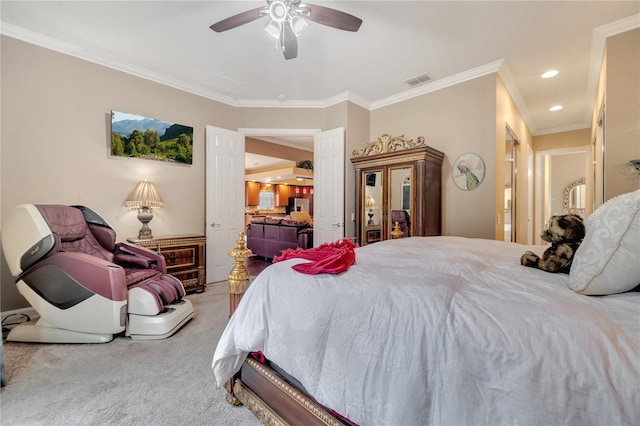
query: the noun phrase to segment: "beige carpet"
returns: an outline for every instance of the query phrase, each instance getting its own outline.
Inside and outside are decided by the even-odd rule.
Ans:
[[[216,389],[212,371],[210,367],[215,347],[227,321],[228,311],[227,283],[210,284],[204,293],[188,295],[194,306],[196,316],[171,338],[157,341],[134,341],[126,337],[118,337],[108,344],[44,344],[4,342],[7,385],[0,392],[0,422],[3,426],[20,425],[234,425],[260,425],[259,421],[245,408],[232,406],[225,402],[225,391]]]

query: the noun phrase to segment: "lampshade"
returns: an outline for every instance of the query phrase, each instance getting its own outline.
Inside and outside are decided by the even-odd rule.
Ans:
[[[265,31],[273,37],[273,38],[278,39],[280,38],[282,29],[282,24],[273,20],[270,20],[267,24],[265,28]]]
[[[290,20],[290,25],[294,34],[298,37],[305,30],[308,25],[308,24],[304,19],[299,16],[292,16]]]
[[[144,180],[139,182],[126,199],[124,205],[131,208],[152,207],[160,208],[164,206],[164,203],[152,182]]]
[[[163,207],[164,203],[154,186],[152,182],[144,180],[145,181],[140,181],[126,199],[124,205],[130,208],[138,208],[138,213],[137,218],[142,224],[138,237],[140,239],[149,239],[153,238],[152,232],[148,225],[148,224],[153,218],[152,207]]]
[[[367,208],[371,209],[376,208],[376,202],[374,198],[371,195],[367,197],[366,202],[366,208]]]

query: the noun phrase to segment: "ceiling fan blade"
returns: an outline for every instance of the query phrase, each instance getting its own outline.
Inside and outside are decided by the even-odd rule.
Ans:
[[[286,59],[292,59],[297,57],[297,38],[289,24],[284,21],[283,25],[281,37],[281,43],[283,54]]]
[[[210,26],[211,29],[216,32],[221,32],[229,30],[253,21],[262,17],[266,15],[259,13],[266,8],[264,7],[261,7],[249,10],[222,20]]]
[[[311,4],[305,4],[303,5],[310,10],[309,16],[305,16],[305,19],[324,25],[347,31],[357,32],[362,22],[362,20],[350,14],[322,6]]]

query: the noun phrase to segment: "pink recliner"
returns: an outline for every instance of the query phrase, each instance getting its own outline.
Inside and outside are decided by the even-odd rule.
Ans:
[[[16,279],[18,289],[41,317],[35,322],[14,327],[7,336],[7,340],[58,343],[109,342],[116,334],[123,334],[134,339],[161,339],[170,336],[194,316],[191,301],[183,298],[185,291],[180,280],[166,273],[165,258],[148,249],[126,243],[116,243],[115,232],[106,221],[90,209],[82,206],[44,205],[25,204],[15,208],[4,222],[2,230],[2,246],[9,268]]]

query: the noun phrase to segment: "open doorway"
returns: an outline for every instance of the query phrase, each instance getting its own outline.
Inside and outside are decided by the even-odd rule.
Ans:
[[[323,131],[319,129],[268,129],[242,128],[238,129],[247,139],[252,138],[287,146],[298,149],[305,149],[310,153],[313,166],[313,235],[314,246],[343,237],[345,233],[344,204],[344,166],[345,129],[341,127],[335,129]]]
[[[318,133],[320,129],[264,129],[242,128],[238,130],[245,135],[245,178],[248,193],[245,214],[254,215],[258,212],[275,215],[288,215],[294,207],[294,201],[304,199],[313,207],[313,186],[314,134]],[[257,205],[252,205],[250,201],[262,200],[266,196],[272,196],[271,209],[265,209],[266,203],[261,202]]]
[[[589,146],[575,147],[541,151],[536,152],[535,191],[535,244],[545,244],[540,237],[542,230],[546,228],[549,219],[552,215],[580,211],[569,203],[570,199],[564,195],[581,182],[585,186],[585,178],[591,170],[589,166]],[[586,178],[586,185],[589,185],[590,180]],[[584,215],[584,207],[582,209]]]

